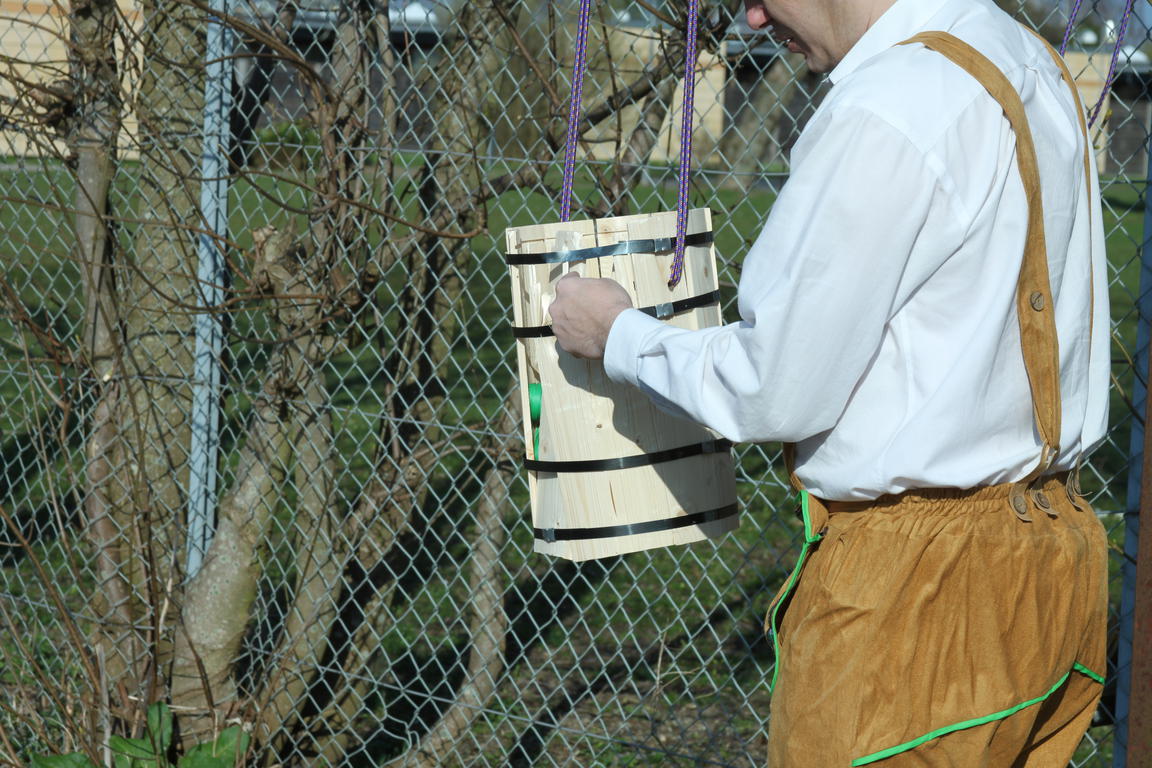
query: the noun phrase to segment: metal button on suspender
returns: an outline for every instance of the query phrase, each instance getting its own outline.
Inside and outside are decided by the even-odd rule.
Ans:
[[[1040,489],[1036,489],[1031,492],[1031,496],[1036,506],[1047,514],[1052,519],[1059,517],[1059,511],[1052,505],[1051,501],[1044,491]]]
[[[1012,495],[1010,502],[1015,513],[1020,520],[1027,522],[1032,522],[1032,518],[1028,513],[1028,505],[1024,493],[1017,492]]]

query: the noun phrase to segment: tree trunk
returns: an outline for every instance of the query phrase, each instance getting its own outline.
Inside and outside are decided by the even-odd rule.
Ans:
[[[144,64],[135,108],[140,124],[140,183],[143,187],[132,256],[118,263],[115,302],[118,336],[113,353],[108,390],[93,453],[113,462],[102,498],[104,526],[117,541],[116,565],[131,592],[118,607],[137,626],[154,627],[160,633],[151,639],[152,669],[166,669],[172,639],[157,623],[159,606],[168,598],[163,585],[181,583],[187,455],[190,442],[188,419],[192,366],[192,308],[196,302],[194,229],[201,226],[197,203],[199,146],[203,103],[203,15],[192,6],[173,0],[154,0],[144,5],[139,40]],[[133,649],[137,666],[145,659]]]
[[[297,447],[296,485],[299,491],[294,540],[296,553],[295,590],[285,622],[282,645],[274,655],[275,663],[264,684],[257,708],[261,729],[257,737],[266,742],[278,737],[272,752],[277,753],[288,735],[283,727],[299,716],[309,684],[315,675],[337,613],[343,564],[346,548],[339,532],[337,502],[335,497],[332,422],[321,381],[314,380],[305,395],[307,420],[292,442]]]
[[[299,394],[315,388],[318,366],[332,350],[332,340],[323,333],[322,302],[316,298],[317,269],[306,270],[288,236],[264,229],[255,235],[257,260],[252,280],[277,298],[274,312],[282,340],[271,357],[262,397],[256,401],[241,453],[234,486],[221,501],[218,526],[201,568],[187,588],[177,633],[172,674],[172,702],[183,710],[181,736],[187,746],[205,738],[239,703],[232,669],[248,627],[262,569],[260,553],[279,502],[293,447],[291,438],[300,434],[300,425],[318,414],[299,402]]]
[[[84,498],[88,538],[92,546],[96,578],[97,646],[103,649],[110,679],[125,681],[130,689],[144,650],[142,638],[134,628],[133,589],[124,576],[127,568],[116,511],[130,507],[130,496],[114,476],[124,457],[118,452],[116,415],[123,387],[117,372],[117,359],[122,348],[122,325],[114,275],[115,243],[108,202],[115,167],[122,108],[115,46],[119,24],[118,8],[113,0],[93,0],[72,5],[70,23],[73,40],[71,67],[77,118],[69,143],[77,162],[74,224],[76,261],[81,265],[85,302],[81,348],[91,387],[86,473],[87,492]]]

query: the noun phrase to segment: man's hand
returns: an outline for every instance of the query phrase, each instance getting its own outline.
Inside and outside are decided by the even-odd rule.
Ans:
[[[557,341],[563,350],[578,357],[597,359],[603,358],[609,332],[614,321],[621,312],[633,306],[630,296],[620,284],[610,279],[583,278],[573,272],[558,280],[555,287],[556,298],[548,309]]]

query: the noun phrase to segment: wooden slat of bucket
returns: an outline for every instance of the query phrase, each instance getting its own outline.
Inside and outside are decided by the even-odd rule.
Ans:
[[[535,455],[533,438],[534,430],[531,420],[530,395],[528,386],[529,382],[537,382],[538,378],[533,371],[530,375],[524,344],[517,344],[517,363],[520,386],[520,396],[522,411],[522,426],[525,444],[525,455],[530,458],[539,458]],[[506,233],[506,247],[508,253],[519,252],[519,239],[515,231],[509,229]],[[510,274],[513,296],[520,296],[524,289],[521,283],[519,270],[511,269]],[[513,323],[519,326],[526,324],[522,302],[513,301]],[[528,473],[531,504],[535,507],[537,493],[535,473]]]
[[[663,414],[639,390],[609,381],[600,362],[580,360],[558,350],[554,338],[520,340],[521,382],[523,389],[538,375],[545,394],[540,426],[540,459],[562,461],[630,456],[709,441],[716,437],[701,426]],[[633,469],[583,473],[536,473],[532,503],[535,528],[596,528],[671,518],[735,504],[733,460],[726,452],[686,458]],[[575,268],[587,277],[613,277],[628,289],[636,306],[648,306],[715,291],[717,284],[713,249],[707,245],[688,248],[683,282],[672,292],[665,285],[673,254],[641,254],[589,260]],[[570,248],[586,248],[629,240],[671,236],[676,225],[674,212],[516,228],[508,233],[509,253],[537,253],[558,250],[557,235]],[[722,521],[630,536],[571,541],[536,541],[536,551],[582,560],[700,540],[737,527],[734,517]],[[511,268],[517,325],[544,325],[554,283],[566,270],[565,265],[534,265]],[[697,328],[720,323],[719,307],[706,307],[670,319],[680,327]],[[709,211],[695,210],[690,215],[688,233],[711,231]],[[526,446],[532,443],[531,424],[525,427]]]

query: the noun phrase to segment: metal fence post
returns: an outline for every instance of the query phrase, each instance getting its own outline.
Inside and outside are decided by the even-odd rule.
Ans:
[[[1133,653],[1131,661],[1129,713],[1126,722],[1128,742],[1126,751],[1127,768],[1152,768],[1152,536],[1146,536],[1139,541],[1134,596],[1133,627]],[[1147,525],[1152,516],[1152,445],[1152,431],[1145,429],[1140,506],[1141,521]],[[1152,402],[1146,397],[1144,416],[1145,426],[1152,420]],[[1149,367],[1146,381],[1152,381],[1152,367]]]
[[[1113,755],[1113,768],[1126,768],[1128,747],[1128,717],[1130,708],[1133,641],[1133,621],[1136,596],[1136,562],[1139,538],[1139,519],[1142,465],[1144,446],[1144,425],[1140,419],[1133,417],[1129,453],[1129,473],[1125,519],[1124,558],[1122,564],[1122,590],[1119,617],[1118,655],[1116,668],[1115,745]],[[1152,335],[1152,220],[1152,206],[1146,205],[1144,214],[1138,299],[1136,305],[1138,315],[1132,402],[1136,413],[1143,413],[1147,396],[1147,382],[1143,377],[1149,369],[1149,342]],[[1152,175],[1152,134],[1148,138],[1148,163],[1145,179],[1145,201],[1152,188],[1148,185]]]
[[[211,539],[216,501],[221,399],[221,358],[223,347],[223,329],[220,318],[211,308],[221,304],[226,279],[225,242],[228,232],[228,201],[229,183],[227,164],[230,136],[229,117],[232,73],[231,42],[228,28],[218,17],[226,12],[228,0],[211,0],[206,44],[206,77],[201,168],[202,176],[200,201],[202,230],[198,237],[198,283],[201,306],[209,309],[196,315],[195,330],[196,343],[191,421],[190,472],[188,510],[187,574],[190,579],[199,569]]]

